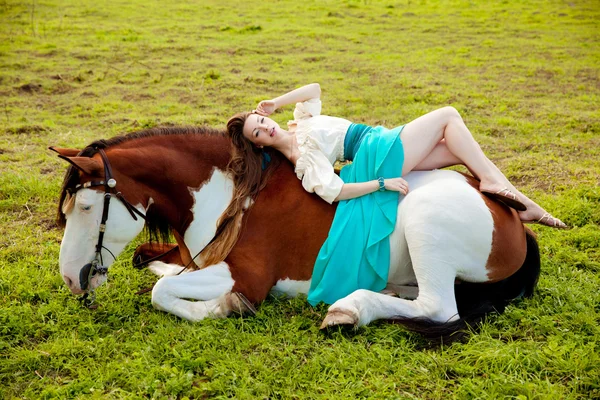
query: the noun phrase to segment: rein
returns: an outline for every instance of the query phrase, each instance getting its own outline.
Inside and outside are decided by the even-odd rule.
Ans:
[[[97,149],[103,161],[104,165],[105,179],[98,181],[92,181],[76,185],[74,189],[68,190],[71,195],[75,195],[79,189],[103,186],[105,191],[104,196],[103,210],[100,224],[98,241],[95,248],[95,254],[93,260],[89,263],[84,265],[80,272],[80,286],[86,293],[79,299],[83,304],[91,309],[95,299],[95,292],[90,286],[91,279],[98,274],[107,275],[108,267],[103,266],[102,249],[106,250],[115,258],[111,251],[103,245],[103,241],[106,228],[106,223],[110,206],[110,200],[113,195],[119,199],[125,206],[134,220],[137,221],[139,215],[142,219],[146,220],[146,216],[138,210],[128,201],[124,197],[120,192],[116,192],[115,189],[117,182],[113,177],[111,165],[103,149]]]

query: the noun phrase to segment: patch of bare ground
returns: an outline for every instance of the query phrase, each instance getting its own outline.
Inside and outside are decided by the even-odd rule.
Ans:
[[[135,119],[125,118],[107,118],[102,120],[102,124],[105,125],[129,125],[129,128],[137,128],[141,126],[139,122]]]
[[[579,71],[578,72],[575,77],[579,82],[587,84],[597,89],[600,89],[600,73],[597,69],[587,68]]]
[[[80,60],[87,60],[96,59],[100,57],[99,55],[94,55],[82,53],[72,52],[71,55],[73,57]]]
[[[18,135],[22,134],[43,133],[48,131],[48,128],[44,127],[40,125],[23,125],[18,127],[8,128],[6,131],[9,133]]]
[[[527,188],[541,191],[548,194],[553,194],[557,193],[557,186],[562,189],[566,187],[573,188],[580,186],[582,182],[600,182],[600,176],[587,172],[582,171],[573,173],[565,169],[561,169],[549,163],[547,168],[543,169],[538,168],[511,174],[510,179],[511,183],[516,187],[521,188]]]
[[[16,88],[19,92],[24,93],[31,94],[39,92],[43,89],[41,84],[33,83],[27,83]]]
[[[61,94],[65,94],[71,92],[76,89],[74,86],[72,86],[61,80],[62,81],[59,81],[54,85],[50,88],[50,94],[54,95]]]
[[[518,187],[526,187],[543,191],[547,193],[555,193],[556,188],[575,187],[584,184],[590,184],[592,185],[600,183],[600,175],[595,168],[590,168],[582,169],[573,167],[573,162],[590,157],[585,155],[586,149],[582,146],[579,151],[574,151],[566,152],[563,148],[554,154],[561,153],[560,162],[556,162],[556,157],[542,157],[544,158],[526,156],[520,159],[519,163],[520,167],[512,170],[509,177],[512,183]]]
[[[580,144],[565,143],[565,144],[550,143],[536,144],[530,144],[524,147],[520,152],[527,153],[550,154],[558,157],[563,160],[572,161],[577,161],[593,155],[600,145],[600,138],[592,138]]]
[[[55,219],[53,219],[46,217],[47,218],[43,218],[40,222],[39,225],[46,230],[52,230],[61,229],[58,224],[57,224]]]
[[[179,103],[186,104],[197,105],[199,101],[198,96],[190,95],[191,94],[186,94],[179,97],[178,100]]]
[[[85,81],[87,79],[83,76],[86,75],[93,75],[93,71],[88,71],[84,73],[79,73],[78,75],[74,76],[69,74],[61,73],[56,74],[52,75],[49,76],[49,79],[60,81],[68,82],[69,81],[76,82],[80,83]]]
[[[37,57],[44,58],[46,58],[52,57],[58,54],[58,51],[56,50],[51,50],[46,52],[40,53],[38,52],[33,54]]]
[[[49,174],[55,171],[56,169],[52,167],[45,167],[40,169],[40,174],[44,175]]]
[[[124,95],[122,99],[125,101],[134,101],[132,102],[139,101],[155,99],[155,97],[149,94],[141,93],[140,94],[136,93],[131,93]]]
[[[165,98],[171,97],[175,98],[179,98],[185,95],[189,95],[189,88],[187,91],[181,89],[174,88],[166,90],[160,94],[160,97],[164,99]],[[183,86],[183,85],[184,84],[180,85]]]

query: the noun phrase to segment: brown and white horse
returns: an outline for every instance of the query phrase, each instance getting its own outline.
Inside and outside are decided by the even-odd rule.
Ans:
[[[59,208],[59,221],[66,224],[60,252],[60,273],[72,292],[76,294],[98,287],[106,280],[106,269],[145,226],[154,234],[168,235],[170,228],[180,247],[180,253],[174,256],[175,264],[153,261],[149,268],[162,277],[153,288],[152,303],[156,308],[189,320],[198,321],[208,317],[225,317],[243,306],[239,292],[253,304],[261,303],[272,290],[292,296],[307,293],[316,256],[328,232],[336,208],[304,191],[289,162],[274,153],[269,181],[254,202],[249,202],[239,240],[226,259],[215,265],[203,265],[201,252],[217,235],[217,224],[232,198],[233,184],[226,169],[230,156],[230,143],[224,132],[205,128],[156,128],[93,143],[83,150],[51,148],[72,164],[65,177]],[[452,330],[459,326],[454,324],[476,311],[502,311],[509,301],[522,295],[530,296],[536,284],[540,268],[539,253],[534,235],[525,228],[514,211],[481,195],[473,178],[448,170],[409,173],[405,178],[412,190],[400,203],[395,230],[390,237],[391,253],[388,288],[404,299],[361,289],[331,305],[322,326],[342,324],[365,325],[376,319],[398,319],[408,323],[425,320]],[[195,270],[178,275],[182,264],[198,253]],[[133,208],[147,217],[134,219]],[[103,211],[106,207],[105,225],[100,234]],[[96,268],[90,273],[90,264],[94,259]]]

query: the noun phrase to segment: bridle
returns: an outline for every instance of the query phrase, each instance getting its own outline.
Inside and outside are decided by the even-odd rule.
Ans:
[[[102,249],[106,249],[115,259],[114,255],[107,247],[103,246],[103,242],[110,204],[110,200],[113,195],[117,197],[123,204],[129,212],[133,219],[137,222],[139,216],[146,221],[146,216],[138,210],[128,201],[124,197],[120,192],[115,190],[117,182],[113,177],[111,166],[104,150],[95,148],[101,157],[104,164],[104,171],[105,175],[104,180],[96,181],[90,181],[83,184],[77,184],[74,189],[68,189],[69,195],[74,196],[79,189],[104,186],[104,195],[103,210],[100,224],[98,241],[95,248],[95,254],[93,260],[82,267],[79,276],[80,286],[86,292],[80,299],[86,306],[90,307],[95,299],[95,293],[90,284],[92,278],[98,274],[103,275],[107,275],[108,267],[103,266]]]

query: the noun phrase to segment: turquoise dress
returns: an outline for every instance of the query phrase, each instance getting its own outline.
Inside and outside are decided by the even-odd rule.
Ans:
[[[395,227],[400,192],[390,191],[378,191],[360,197],[339,202],[328,237],[318,255],[314,268],[308,298],[309,303],[313,306],[321,302],[331,304],[359,289],[382,291],[387,285],[390,261],[390,248],[389,237]],[[380,126],[374,127],[353,123],[348,129],[344,142],[344,157],[354,162],[342,168],[340,176],[345,183],[355,183],[375,180],[379,177],[386,179],[401,176],[404,158],[404,153],[400,136],[403,126],[392,129],[388,129]]]

